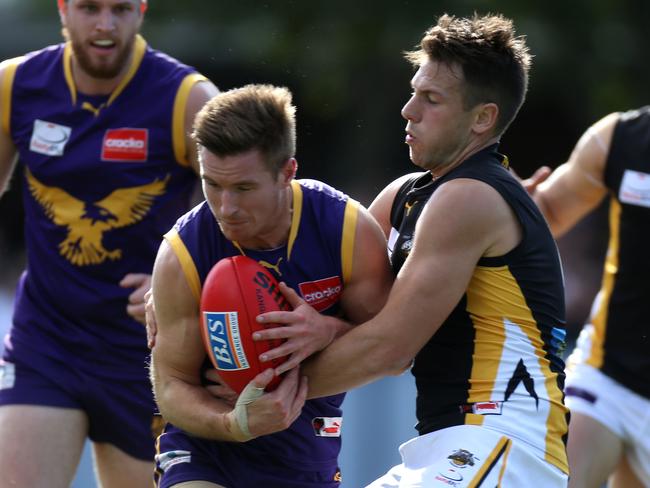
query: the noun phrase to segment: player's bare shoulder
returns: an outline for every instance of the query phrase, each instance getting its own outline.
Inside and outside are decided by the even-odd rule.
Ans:
[[[436,230],[436,234],[453,236],[456,241],[476,250],[482,256],[498,256],[507,253],[521,240],[521,227],[513,210],[500,193],[492,186],[482,181],[471,178],[456,178],[444,183],[434,192],[423,213],[421,226]]]
[[[396,196],[400,188],[410,179],[425,173],[423,172],[414,172],[399,177],[387,185],[375,198],[368,209],[371,214],[379,224],[387,238],[389,237],[391,225],[390,220],[391,210]]]

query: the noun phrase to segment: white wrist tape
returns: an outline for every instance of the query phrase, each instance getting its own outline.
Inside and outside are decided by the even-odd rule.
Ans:
[[[240,394],[236,403],[234,411],[235,418],[241,431],[250,441],[253,437],[249,429],[248,421],[247,406],[264,394],[264,388],[254,387],[250,382]]]

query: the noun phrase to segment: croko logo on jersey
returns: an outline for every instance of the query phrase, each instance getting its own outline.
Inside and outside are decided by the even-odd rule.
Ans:
[[[147,129],[122,128],[123,129],[111,129],[107,130],[104,136],[102,147],[101,159],[104,161],[125,162],[143,162],[147,160],[148,150],[148,133]]]
[[[334,276],[327,278],[310,282],[304,282],[299,284],[299,290],[304,300],[311,306],[320,312],[325,310],[337,302],[342,291],[342,282],[340,276]]]

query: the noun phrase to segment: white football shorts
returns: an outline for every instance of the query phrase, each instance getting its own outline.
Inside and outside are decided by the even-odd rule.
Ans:
[[[444,429],[414,438],[401,445],[399,449],[403,463],[394,467],[383,476],[365,488],[492,488],[496,487],[511,488],[566,488],[568,483],[568,475],[533,452],[533,448],[522,442],[508,437],[499,432],[477,426],[463,425]]]
[[[625,454],[633,471],[645,486],[650,486],[650,400],[630,390],[592,366],[582,363],[572,365],[567,371],[565,404],[570,408],[572,414],[577,413],[591,417],[605,426],[623,440],[625,447]]]

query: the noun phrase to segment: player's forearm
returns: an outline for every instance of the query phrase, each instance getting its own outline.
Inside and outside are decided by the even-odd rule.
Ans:
[[[165,420],[193,435],[209,439],[228,441],[232,442],[237,441],[237,432],[233,431],[233,426],[227,414],[232,410],[226,403],[214,397],[200,384],[190,384],[181,380],[172,378],[163,378],[154,371],[152,376],[154,391],[159,410]]]
[[[591,207],[584,208],[582,205],[577,205],[569,199],[559,199],[554,197],[550,194],[538,190],[533,196],[534,200],[544,217],[554,238],[558,239],[571,229],[584,215]]]
[[[344,392],[371,382],[386,376],[400,374],[409,366],[411,361],[403,358],[399,353],[386,342],[377,337],[366,336],[365,330],[355,330],[336,340],[324,350],[314,355],[303,362],[301,372],[309,378],[309,387],[308,398],[316,398]]]
[[[540,210],[546,221],[552,233],[555,238],[559,237],[567,229],[562,229],[561,221],[560,223],[552,210],[552,208],[543,192],[537,189],[532,196],[534,201]]]
[[[353,324],[350,323],[341,318],[337,317],[331,317],[329,324],[331,328],[334,332],[333,339],[334,340],[344,335],[354,328]]]

